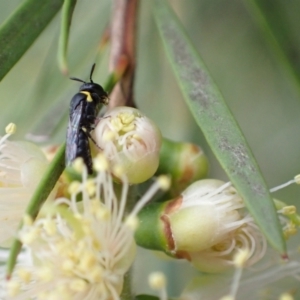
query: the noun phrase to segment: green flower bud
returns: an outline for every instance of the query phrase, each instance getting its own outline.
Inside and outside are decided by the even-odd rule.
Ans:
[[[200,147],[192,143],[174,142],[164,138],[163,141],[160,153],[160,161],[158,169],[156,174],[170,174],[172,181],[171,187],[168,194],[169,197],[173,197],[177,196],[186,188],[192,183],[198,180],[206,177],[208,172],[208,162],[207,158],[204,153]]]
[[[94,137],[99,147],[103,150],[110,161],[122,171],[121,173],[127,177],[129,183],[134,184],[143,182],[152,177],[156,171],[159,163],[159,152],[161,145],[161,135],[160,131],[153,121],[149,119],[138,110],[130,107],[116,107],[105,114],[96,127],[94,133]],[[113,173],[116,178],[121,178],[117,171]]]
[[[140,224],[135,235],[137,243],[141,246],[146,248],[164,251],[167,254],[177,258],[184,258],[190,261],[197,269],[207,272],[218,272],[234,265],[234,260],[235,254],[241,250],[248,250],[247,264],[251,265],[261,259],[265,252],[266,248],[266,241],[250,215],[244,213],[244,202],[230,183],[224,183],[218,180],[208,179],[195,182],[184,191],[181,196],[173,200],[162,203],[154,203],[144,208],[139,214]]]

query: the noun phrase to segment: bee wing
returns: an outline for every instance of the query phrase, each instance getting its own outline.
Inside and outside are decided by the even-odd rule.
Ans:
[[[66,165],[70,165],[72,161],[76,158],[78,142],[78,136],[80,128],[81,118],[82,120],[83,105],[84,101],[81,101],[76,107],[70,115],[69,120],[67,131],[66,152]]]

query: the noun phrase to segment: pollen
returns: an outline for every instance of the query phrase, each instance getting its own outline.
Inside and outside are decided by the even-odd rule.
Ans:
[[[16,132],[17,128],[17,127],[14,123],[10,123],[6,126],[5,131],[6,133],[12,135],[10,134],[14,134]]]
[[[229,295],[225,296],[219,299],[222,300],[235,300],[235,297],[231,296],[232,295]]]
[[[70,289],[76,292],[82,292],[86,290],[87,288],[87,283],[82,279],[74,279],[70,284]]]
[[[7,283],[7,287],[8,293],[10,297],[13,297],[19,294],[20,292],[21,286],[19,282],[12,280]]]
[[[124,176],[125,172],[124,173],[124,168],[120,165],[116,164],[113,168],[113,173],[116,177],[121,178]]]
[[[134,123],[135,119],[135,115],[131,113],[123,112],[124,113],[120,113],[115,117],[111,119],[111,124],[113,128],[115,131],[120,133],[121,132],[126,133],[134,130],[135,129],[135,125]]]
[[[133,231],[134,231],[138,228],[139,224],[139,219],[135,216],[129,216],[125,221],[125,225],[126,225]]]
[[[81,187],[81,186],[80,182],[76,181],[75,181],[71,182],[71,183],[68,188],[68,192],[71,194],[76,194],[80,191]]]
[[[165,275],[161,272],[155,272],[151,273],[148,279],[149,285],[152,289],[156,290],[160,290],[165,288],[166,286],[166,279]]]
[[[300,174],[299,174],[295,176],[294,179],[296,184],[300,184]]]
[[[37,275],[39,279],[45,282],[49,282],[50,281],[54,278],[54,275],[52,271],[49,267],[45,266],[41,268],[37,271]]]
[[[40,231],[39,228],[30,228],[32,229],[28,231],[21,234],[20,237],[20,238],[23,243],[23,244],[28,245],[32,244],[33,242],[39,238]]]
[[[29,283],[32,277],[32,273],[26,269],[22,268],[21,268],[17,270],[17,273],[18,277],[22,279],[25,283]]]
[[[235,267],[239,268],[243,268],[246,264],[246,263],[250,256],[250,253],[248,249],[241,249],[236,253],[234,257],[233,262],[235,266]]]
[[[291,205],[292,206],[286,206],[282,208],[282,211],[283,215],[288,215],[286,216],[291,215],[292,215],[296,213],[296,211],[297,211],[295,206]]]
[[[291,294],[287,293],[284,293],[280,295],[279,300],[294,300],[294,298]]]
[[[108,170],[109,166],[108,162],[106,158],[103,154],[100,153],[95,157],[94,162],[94,167],[97,172],[103,172],[107,170]]]
[[[157,182],[160,188],[165,191],[169,189],[171,184],[171,178],[170,180],[169,176],[165,175],[161,175],[157,178]]]
[[[122,123],[122,124],[127,125],[132,123],[135,119],[135,115],[131,113],[120,113],[118,116],[120,119]]]
[[[73,164],[73,166],[74,170],[78,173],[82,173],[84,168],[85,168],[85,165],[83,159],[80,157],[79,157],[75,159],[72,164]]]
[[[93,179],[88,179],[85,183],[85,187],[90,197],[92,197],[96,192],[96,187],[95,183]]]
[[[104,142],[105,141],[111,141],[115,139],[118,135],[116,132],[112,131],[106,131],[103,135]]]
[[[53,220],[49,219],[50,220],[45,220],[43,224],[44,229],[46,233],[50,236],[52,236],[56,234],[57,230],[57,228],[55,222]]]

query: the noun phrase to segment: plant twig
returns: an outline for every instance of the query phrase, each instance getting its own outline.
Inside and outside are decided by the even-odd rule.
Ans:
[[[111,48],[109,69],[112,74],[118,66],[121,60],[127,60],[127,68],[123,76],[115,88],[110,96],[110,101],[109,106],[110,108],[123,105],[135,107],[134,100],[133,90],[136,61],[135,57],[136,51],[136,26],[138,7],[138,0],[115,0],[113,10],[111,28]]]

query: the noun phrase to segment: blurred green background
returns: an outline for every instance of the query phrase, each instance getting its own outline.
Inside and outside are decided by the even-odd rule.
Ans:
[[[296,87],[256,22],[245,1],[203,0],[174,0],[169,1],[184,25],[189,36],[197,48],[239,124],[251,147],[269,187],[273,187],[290,179],[300,172],[300,143],[299,139],[300,117],[300,89]],[[31,134],[37,136],[47,134],[50,138],[44,144],[64,142],[68,116],[68,108],[71,97],[79,89],[79,84],[70,80],[59,72],[56,60],[60,21],[59,13],[33,45],[2,81],[0,85],[0,124],[3,134],[5,126],[10,122],[16,123],[18,127],[16,138],[20,139]],[[210,177],[226,180],[226,176],[215,159],[187,108],[165,55],[151,12],[153,2],[148,0],[141,0],[138,30],[137,52],[138,50],[135,95],[137,106],[158,124],[164,136],[179,141],[190,141],[201,145],[209,157],[211,165]],[[72,23],[68,53],[70,76],[87,79],[92,64],[97,61],[97,66],[93,77],[95,82],[104,83],[107,73],[108,48],[101,59],[97,58],[97,50],[102,32],[109,21],[111,10],[111,0],[82,0],[77,2]],[[296,63],[300,52],[300,24],[299,20],[300,0],[285,1],[274,0],[270,2],[269,12],[276,7],[276,13],[280,12],[277,29],[280,34],[288,33]],[[186,274],[196,272],[185,263],[180,262],[163,264],[143,249],[137,264],[146,268],[143,272],[138,268],[142,278],[152,270],[160,269],[165,271],[171,281],[171,295],[177,295],[188,280]],[[300,187],[292,186],[274,195],[285,202],[298,204],[300,196]],[[15,0],[0,0],[0,22],[2,23],[21,1]],[[138,282],[138,289],[145,290],[147,283]]]

